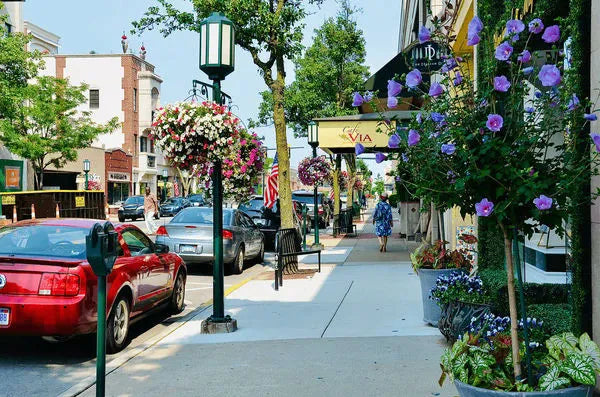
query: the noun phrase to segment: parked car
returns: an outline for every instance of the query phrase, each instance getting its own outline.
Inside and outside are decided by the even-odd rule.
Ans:
[[[292,194],[292,199],[301,203],[307,206],[308,210],[308,216],[313,226],[315,225],[314,208],[314,192],[305,191],[299,190],[301,191],[294,191]],[[323,193],[320,191],[317,195],[318,213],[319,228],[324,228],[328,226],[332,217],[329,205],[325,204],[325,199]]]
[[[139,218],[144,218],[144,197],[140,195],[128,197],[118,211],[118,216],[119,222],[123,223],[128,219],[135,221]]]
[[[246,202],[239,205],[238,209],[244,212],[251,217],[255,224],[257,224],[265,236],[265,245],[267,250],[274,249],[275,236],[277,231],[281,225],[281,220],[278,199],[270,210],[264,206],[264,200],[262,196],[256,195]],[[295,215],[294,220],[294,225],[297,229],[300,235],[302,235],[302,203],[293,201]],[[307,233],[310,233],[310,222],[307,218]]]
[[[174,216],[178,213],[183,209],[191,206],[192,205],[188,199],[180,197],[171,197],[161,203],[160,208],[160,216]]]
[[[206,207],[189,207],[181,211],[167,224],[159,227],[156,233],[156,243],[167,245],[171,251],[177,253],[189,265],[193,263],[208,263],[214,261],[213,250],[213,209]],[[241,274],[247,260],[252,259],[259,263],[264,260],[264,237],[261,231],[248,215],[236,209],[223,209],[223,250],[224,262],[231,273]]]
[[[0,228],[0,337],[7,335],[26,335],[49,336],[61,338],[96,332],[97,320],[97,279],[86,259],[86,237],[94,223],[103,221],[87,219],[39,219],[23,221]],[[149,311],[165,307],[171,313],[179,313],[184,309],[185,289],[187,270],[181,258],[170,252],[167,246],[154,243],[134,225],[121,224],[114,227],[119,236],[118,257],[107,279],[107,351],[115,353],[127,345],[130,325]]]
[[[202,194],[192,194],[187,197],[192,206],[199,207],[205,206],[206,204],[204,197]]]

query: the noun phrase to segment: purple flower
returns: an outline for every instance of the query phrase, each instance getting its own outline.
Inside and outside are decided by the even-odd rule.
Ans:
[[[399,176],[396,176],[395,179],[396,182],[401,182],[402,180],[403,179]]]
[[[413,70],[407,74],[406,79],[406,85],[411,88],[416,88],[422,81],[422,77],[421,72],[417,69]]]
[[[364,103],[364,99],[360,93],[356,92],[354,92],[353,95],[353,101],[352,106],[356,107],[360,106]]]
[[[398,103],[398,99],[396,97],[390,96],[387,100],[387,107],[389,108],[393,108],[397,107]]]
[[[387,158],[383,153],[377,152],[375,158],[376,156],[376,163],[378,163],[378,164],[386,160]]]
[[[524,50],[517,58],[519,62],[524,63],[528,63],[531,59],[531,54],[528,50]]]
[[[420,30],[418,35],[420,44],[426,43],[427,42],[431,40],[431,34],[429,30],[429,29],[424,26],[421,26]]]
[[[433,97],[436,97],[442,94],[444,90],[442,85],[436,82],[432,83],[429,91],[429,95]]]
[[[535,173],[536,172],[534,168],[531,168],[528,174],[531,178],[532,175],[533,177]]]
[[[520,33],[524,31],[525,27],[524,23],[520,20],[509,20],[506,24],[506,30],[507,34],[516,34]]]
[[[500,131],[503,126],[503,117],[497,114],[488,114],[488,119],[486,123],[487,128],[491,131],[496,132]]]
[[[513,47],[509,44],[506,42],[502,42],[496,49],[495,54],[495,58],[499,60],[504,61],[508,60],[512,54],[513,50]]]
[[[456,174],[451,170],[450,169],[447,173],[447,177],[449,181],[451,184],[455,183]]]
[[[600,153],[600,135],[596,133],[591,133],[590,136],[592,139],[595,145],[596,149],[596,151]]]
[[[541,33],[544,28],[544,25],[541,19],[537,18],[535,19],[534,19],[528,24],[529,30],[531,33],[537,34]]]
[[[441,69],[441,70],[443,73],[447,73],[448,71],[452,70],[458,66],[458,64],[456,58],[452,57],[447,59]]]
[[[453,82],[455,86],[462,84],[463,79],[461,74],[460,71],[457,71],[455,75],[455,77]]]
[[[422,113],[419,112],[416,117],[416,121],[420,124],[422,123],[423,119]]]
[[[355,153],[357,156],[365,152],[365,148],[362,144],[358,143],[355,146]]]
[[[580,103],[580,101],[576,94],[573,94],[571,99],[569,101],[567,107],[569,111],[572,111],[578,107]]]
[[[445,116],[437,112],[433,112],[430,114],[431,120],[437,123],[440,123],[445,121]]]
[[[478,16],[474,16],[470,22],[469,21],[468,30],[468,37],[469,41],[473,41],[471,39],[477,36],[477,43],[475,43],[476,45],[479,41],[479,34],[483,29],[483,24],[481,20]],[[468,44],[471,45],[475,45],[473,44]]]
[[[535,109],[532,107],[526,107],[525,110],[526,112],[532,114],[530,113],[534,113]]]
[[[589,121],[596,121],[597,119],[597,115],[592,113],[593,114],[584,114],[584,118]]]
[[[543,96],[542,92],[538,91],[535,91],[534,96],[535,94],[535,97],[539,99],[540,98]]]
[[[393,80],[388,80],[387,90],[388,92],[388,97],[394,97],[398,95],[401,91],[403,87],[401,84]]]
[[[408,134],[408,147],[416,145],[420,140],[420,135],[417,130],[411,129]]]
[[[540,195],[539,197],[534,199],[533,202],[539,211],[540,210],[547,210],[551,208],[552,206],[552,202],[553,202],[552,198],[548,197],[544,195]]]
[[[541,81],[543,86],[550,87],[556,86],[556,85],[560,84],[561,80],[561,75],[559,69],[554,65],[543,65],[538,75],[539,80]]]
[[[552,43],[557,42],[560,38],[560,29],[558,25],[553,25],[546,28],[542,36],[542,39],[547,43]]]
[[[507,92],[511,85],[511,84],[506,77],[506,76],[502,75],[501,76],[495,77],[494,80],[494,90],[501,92]]]
[[[442,144],[441,148],[441,152],[448,155],[452,155],[455,151],[456,150],[456,146],[453,144]]]
[[[486,217],[490,215],[493,212],[494,206],[493,202],[489,202],[487,198],[483,198],[480,202],[475,204],[475,207],[477,215],[482,217]]]
[[[467,44],[467,45],[472,46],[477,45],[480,41],[480,36],[477,34],[473,34],[473,35],[468,37]]]
[[[402,153],[401,156],[403,162],[408,162],[409,160],[408,156],[404,153]]]
[[[527,75],[531,74],[534,70],[535,69],[531,66],[529,67],[527,67],[522,70],[525,75]]]
[[[394,134],[389,138],[388,143],[388,147],[391,148],[398,148],[401,141],[400,137],[396,134]]]
[[[374,95],[373,94],[371,91],[366,91],[363,98],[365,102],[370,102],[373,98]]]

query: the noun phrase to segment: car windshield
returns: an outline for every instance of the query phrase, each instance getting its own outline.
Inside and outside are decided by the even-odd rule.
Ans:
[[[180,201],[180,199],[178,198],[169,198],[162,203],[167,205],[171,204],[172,205],[178,205]]]
[[[82,228],[65,226],[35,225],[27,226],[13,226],[5,227],[0,229],[0,255],[31,256],[37,256],[61,258],[86,259],[86,236],[89,232],[89,228]]]
[[[199,202],[203,201],[203,196],[201,195],[193,195],[188,197],[188,200],[192,202]]]
[[[261,199],[254,199],[242,204],[240,204],[238,209],[242,211],[256,211],[260,212],[262,210],[263,206],[263,200]]]
[[[198,207],[190,207],[181,211],[172,219],[170,223],[196,224],[200,224],[213,225],[213,213],[212,208]],[[223,211],[223,225],[230,225],[231,211]]]
[[[127,205],[134,204],[138,204],[142,202],[144,200],[140,197],[128,197],[124,204]]]
[[[292,194],[292,199],[300,202],[304,204],[314,204],[314,195],[308,195]],[[318,204],[322,204],[322,194],[318,194]]]

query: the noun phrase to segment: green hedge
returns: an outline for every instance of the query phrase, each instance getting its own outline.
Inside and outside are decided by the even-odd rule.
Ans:
[[[544,322],[543,328],[546,333],[553,335],[573,331],[571,325],[571,317],[572,315],[570,305],[565,303],[546,303],[544,304],[533,304],[528,307],[528,317],[535,318]]]

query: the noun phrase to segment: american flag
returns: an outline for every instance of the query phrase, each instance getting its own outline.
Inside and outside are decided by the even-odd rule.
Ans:
[[[329,199],[332,201],[334,200],[334,191],[333,186],[330,191]]]
[[[264,189],[264,199],[265,207],[269,209],[273,207],[278,197],[278,161],[277,154],[275,154],[274,161],[272,165],[271,174],[267,178],[266,182],[266,186]]]

